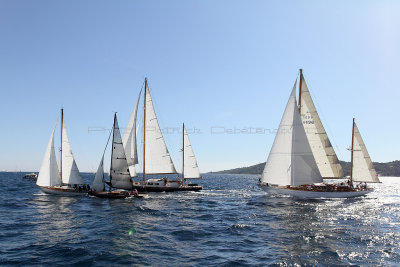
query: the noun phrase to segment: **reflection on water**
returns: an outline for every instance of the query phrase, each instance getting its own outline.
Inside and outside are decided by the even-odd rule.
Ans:
[[[8,175],[0,177],[0,219],[0,256],[1,264],[39,265],[72,264],[89,266],[120,265],[168,265],[172,266],[267,265],[335,265],[340,266],[353,265],[396,265],[400,260],[400,178],[383,178],[383,183],[374,185],[375,191],[365,197],[341,200],[296,200],[289,197],[268,196],[256,186],[258,176],[204,174],[205,190],[199,192],[153,193],[142,199],[109,200],[92,197],[61,197],[42,194],[32,182],[19,180],[17,176]]]

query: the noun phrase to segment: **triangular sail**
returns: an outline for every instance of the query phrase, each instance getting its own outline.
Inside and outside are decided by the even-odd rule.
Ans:
[[[149,89],[146,82],[145,84],[145,127],[146,127],[145,131],[146,136],[145,143],[145,170],[146,174],[166,174],[177,173],[166,145],[160,128],[154,108],[152,100]]]
[[[103,155],[97,171],[92,185],[92,189],[98,192],[102,192],[105,191],[104,176],[104,155]]]
[[[296,83],[295,83],[282,118],[264,170],[261,179],[261,183],[268,183],[274,185],[297,185],[317,183],[323,181],[319,171],[306,136],[305,130],[301,121],[296,101]]]
[[[183,172],[184,178],[201,178],[199,170],[195,156],[190,142],[188,134],[185,127],[183,125],[183,153],[184,157],[183,158],[184,162],[183,167]]]
[[[136,177],[137,175],[135,165],[138,164],[137,141],[137,136],[136,134],[137,130],[136,128],[138,108],[141,94],[141,90],[140,92],[137,101],[126,128],[122,139],[124,146],[125,151],[130,172],[131,177]]]
[[[55,151],[54,146],[54,133],[55,129],[53,129],[50,139],[48,143],[44,157],[42,163],[36,184],[39,186],[54,186],[61,185],[61,179],[57,163]]]
[[[69,185],[78,184],[84,184],[83,180],[81,176],[78,168],[75,161],[71,148],[66,129],[65,124],[64,122],[63,124],[62,135],[62,170],[62,182],[65,184],[71,184]]]
[[[302,74],[300,74],[301,84],[300,88],[301,92],[300,91],[301,100],[298,101],[302,104],[300,108],[302,122],[311,148],[320,172],[323,178],[343,178],[343,171],[336,154],[326,133],[314,104],[304,78]]]
[[[374,168],[370,157],[365,145],[358,128],[354,122],[354,133],[353,156],[353,161],[352,180],[356,182],[360,182],[379,183],[380,181]]]
[[[112,187],[120,189],[128,189],[126,190],[132,189],[132,184],[125,153],[121,137],[118,123],[116,113],[114,119],[113,135],[112,146],[112,153],[110,171],[110,180]]]

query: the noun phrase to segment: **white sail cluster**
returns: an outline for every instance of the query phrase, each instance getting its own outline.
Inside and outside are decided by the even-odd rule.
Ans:
[[[184,162],[183,167],[183,171],[182,173],[184,178],[192,178],[190,179],[197,178],[201,178],[199,170],[197,163],[189,138],[188,134],[185,127],[183,125],[183,152],[184,156],[183,158]]]
[[[318,183],[323,181],[315,160],[312,151],[308,142],[304,127],[302,123],[297,105],[296,96],[296,83],[295,83],[282,118],[264,170],[261,178],[261,182],[279,186],[290,185],[294,186],[297,185]]]
[[[54,135],[55,127],[53,130],[47,146],[46,150],[42,163],[36,184],[39,186],[54,186],[61,185],[61,179],[58,167],[55,153],[54,142]]]
[[[323,178],[343,178],[343,171],[333,147],[323,126],[312,99],[303,75],[300,75],[301,83],[300,89],[301,102],[300,100],[301,105],[300,109],[301,113],[301,117],[308,141],[313,152],[314,157],[320,172]]]
[[[358,128],[354,122],[354,133],[353,156],[353,164],[352,177],[353,181],[360,182],[379,183],[380,181],[374,168],[370,157],[365,145]]]

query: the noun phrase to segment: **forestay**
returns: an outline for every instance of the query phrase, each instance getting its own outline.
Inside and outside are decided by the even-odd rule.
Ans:
[[[124,132],[124,134],[122,140],[124,147],[130,172],[131,177],[136,177],[137,175],[135,165],[138,164],[137,141],[137,137],[136,133],[137,127],[136,128],[137,120],[137,116],[139,103],[140,101],[141,91],[140,91],[136,104],[130,118],[127,126]]]
[[[300,109],[302,122],[312,151],[316,162],[322,177],[327,178],[343,178],[343,170],[338,160],[338,159],[320,119],[312,99],[303,75],[300,75],[301,83],[300,93],[301,99],[301,105]]]
[[[354,122],[354,133],[353,156],[353,161],[352,180],[356,182],[360,182],[379,183],[380,181],[374,168],[370,157],[362,138],[358,128]]]
[[[261,183],[268,183],[274,185],[297,185],[317,183],[323,181],[319,171],[306,136],[306,134],[300,116],[296,101],[296,83],[295,83],[282,118],[264,170],[261,179]]]
[[[199,170],[195,156],[190,142],[188,134],[185,127],[183,125],[183,153],[184,157],[183,158],[184,162],[183,167],[183,172],[184,178],[201,178]]]
[[[84,183],[77,166],[74,158],[68,137],[65,125],[65,123],[63,123],[62,136],[62,150],[61,154],[62,162],[62,182],[65,184],[84,184]]]
[[[149,89],[146,82],[145,85],[145,127],[145,161],[145,170],[146,174],[166,174],[177,173],[166,145],[157,119],[152,100]]]
[[[112,153],[110,171],[110,180],[112,187],[120,189],[128,189],[126,190],[132,189],[132,184],[125,153],[120,132],[116,114],[115,113],[114,120],[113,134],[112,147]]]
[[[39,175],[36,184],[39,186],[56,186],[61,184],[61,179],[56,159],[56,156],[54,146],[54,133],[55,129],[53,129],[42,163],[39,173]]]

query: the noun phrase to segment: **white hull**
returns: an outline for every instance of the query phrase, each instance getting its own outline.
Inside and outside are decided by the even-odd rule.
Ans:
[[[38,186],[41,191],[48,194],[60,195],[69,196],[76,196],[84,194],[88,193],[83,191],[81,192],[77,192],[73,189],[72,188],[56,187],[46,187]]]
[[[335,198],[350,198],[362,196],[367,194],[373,191],[373,189],[369,188],[365,190],[358,191],[344,192],[319,192],[313,191],[295,190],[286,188],[282,188],[260,185],[260,186],[264,191],[274,195],[289,195],[296,198],[305,199],[321,199],[326,198],[324,199]]]

